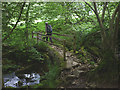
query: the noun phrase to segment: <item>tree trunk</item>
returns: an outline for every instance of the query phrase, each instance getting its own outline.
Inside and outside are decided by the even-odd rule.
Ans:
[[[21,10],[17,21],[15,25],[8,35],[5,36],[2,41],[5,41],[11,34],[16,27],[21,17],[22,12],[25,5],[25,2],[24,2],[21,8]]]
[[[115,53],[117,43],[116,39],[117,41],[117,35],[119,28],[118,29],[120,21],[119,19],[120,15],[120,12],[117,11],[120,11],[120,5],[119,3],[115,10],[113,14],[112,13],[112,18],[110,20],[110,24],[108,34],[105,33],[105,29],[103,25],[103,23],[105,11],[104,11],[106,7],[106,6],[105,4],[105,8],[104,8],[102,16],[103,18],[100,19],[98,14],[97,11],[96,3],[94,2],[93,1],[94,5],[94,9],[87,3],[94,12],[96,15],[99,25],[101,29],[102,43],[101,59],[100,65],[96,68],[97,73],[99,76],[99,78],[103,79],[102,75],[105,76],[107,76],[103,78],[109,81],[108,77],[110,78],[110,82],[111,80],[114,85],[114,80],[117,84],[118,76],[118,64],[117,59]],[[117,14],[117,19],[116,17]],[[109,77],[108,75],[109,73]]]
[[[29,32],[28,32],[29,20],[29,14],[30,4],[29,2],[28,8],[26,14],[26,23],[25,21],[26,27],[25,34],[26,38],[26,42],[25,40],[26,46],[28,43],[28,38]]]

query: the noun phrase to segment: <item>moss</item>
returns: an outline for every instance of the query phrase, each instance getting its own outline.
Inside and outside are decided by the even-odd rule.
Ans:
[[[96,47],[90,47],[91,50],[97,55],[99,55],[99,49]]]
[[[10,73],[18,69],[19,67],[20,69],[20,65],[18,65],[14,64],[13,60],[4,59],[2,63],[2,72],[5,73]]]
[[[39,84],[31,85],[30,88],[37,88],[42,87],[44,85],[41,83]],[[34,90],[35,89],[33,89],[33,90]]]
[[[50,51],[54,52],[54,53],[56,57],[54,57],[54,60],[58,60],[56,61],[59,62],[61,69],[64,68],[66,63],[65,62],[63,57],[57,52],[53,49],[54,48],[49,47]]]
[[[42,41],[39,42],[39,43],[35,45],[35,46],[39,52],[47,52],[48,46],[48,44]]]
[[[47,79],[47,80],[40,82],[44,85],[42,86],[40,87],[44,87],[47,88],[45,87],[50,88],[55,88],[62,82],[58,79],[57,78],[59,77],[61,70],[61,69],[64,65],[65,64],[62,56],[52,48],[50,46],[48,49],[48,55],[50,58],[48,61],[47,59],[49,71],[44,75],[46,76],[41,77],[46,79]],[[53,62],[55,63],[52,63]]]

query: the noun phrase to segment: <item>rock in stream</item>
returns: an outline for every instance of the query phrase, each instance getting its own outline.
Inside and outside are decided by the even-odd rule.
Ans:
[[[17,75],[16,77],[15,73],[16,72],[9,74],[7,74],[3,75],[4,83],[4,87],[11,87],[20,88],[18,87],[29,85],[27,86],[31,85],[38,84],[40,83],[40,75],[36,73],[26,74]]]

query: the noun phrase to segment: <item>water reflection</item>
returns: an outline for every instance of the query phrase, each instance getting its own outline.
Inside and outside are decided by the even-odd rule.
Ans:
[[[4,81],[4,86],[6,87],[10,86],[11,87],[15,87],[19,88],[21,86],[30,85],[39,84],[40,82],[40,75],[36,73],[26,74],[24,74],[20,75],[24,78],[19,77],[21,76],[16,76],[15,73],[13,73],[9,74],[3,75]]]

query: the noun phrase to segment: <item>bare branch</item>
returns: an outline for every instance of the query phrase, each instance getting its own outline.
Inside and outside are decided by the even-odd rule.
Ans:
[[[119,9],[120,5],[120,2],[112,15],[112,18],[110,22],[110,30],[112,35],[113,29],[114,27],[113,26],[115,18],[116,15]]]
[[[94,2],[93,1],[94,6],[94,10],[91,5],[86,2],[85,2],[94,12],[96,16],[100,26],[102,29],[104,28],[102,23],[99,17],[98,12],[96,7],[96,3]]]
[[[120,2],[112,15],[112,21],[113,21],[119,9],[120,6]]]
[[[108,16],[109,14],[109,20],[110,18],[110,12],[107,6]]]
[[[26,36],[26,40],[28,40],[28,21],[29,15],[30,3],[29,3],[26,14],[26,23],[25,21],[26,25],[26,30],[25,34]]]
[[[85,2],[94,12],[95,14],[95,11],[89,3]]]
[[[117,17],[115,17],[115,25],[114,26],[112,26],[112,29],[110,28],[111,31],[111,47],[114,51],[117,51],[115,49],[117,49],[117,45],[118,45],[118,31],[119,31],[119,23],[120,23],[120,5],[118,9]],[[112,30],[112,29],[114,29]]]
[[[105,12],[107,6],[107,2],[106,2],[103,7],[102,18],[102,22],[104,22],[104,18]]]
[[[10,35],[16,27],[20,19],[23,9],[25,5],[25,2],[24,2],[21,8],[21,10],[17,21],[15,25],[11,31],[10,31],[8,35],[6,35],[2,41],[6,40]]]
[[[96,16],[98,21],[101,28],[104,29],[104,27],[100,18],[97,10],[96,4],[97,3],[93,2],[95,11]]]

